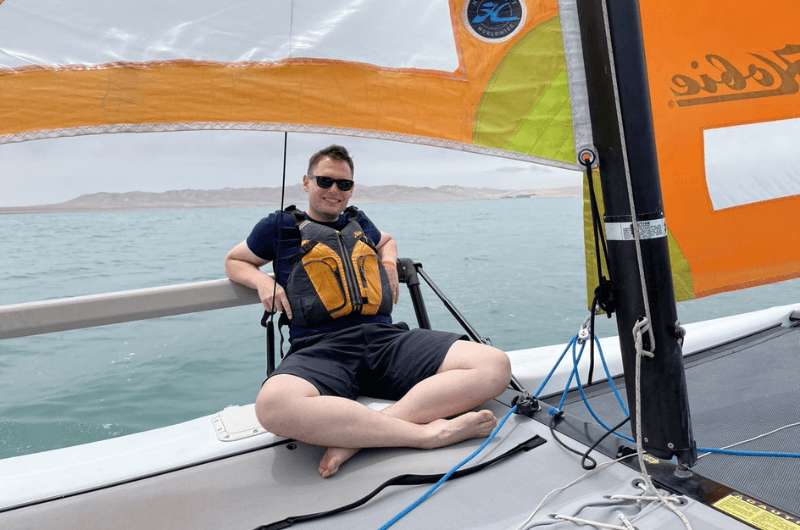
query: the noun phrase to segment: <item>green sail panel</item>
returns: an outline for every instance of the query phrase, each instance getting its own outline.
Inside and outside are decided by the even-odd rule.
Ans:
[[[478,109],[473,137],[475,144],[525,153],[532,156],[571,163],[575,162],[575,154],[568,84],[561,29],[559,18],[555,17],[533,29],[515,44],[498,67],[488,84]]]

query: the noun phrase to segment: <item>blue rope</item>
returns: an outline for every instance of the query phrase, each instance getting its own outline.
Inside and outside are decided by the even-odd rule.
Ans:
[[[617,388],[611,375],[606,362],[600,341],[595,335],[594,340],[597,347],[602,365],[609,385],[625,416],[629,416],[630,415],[627,407],[619,393]]]
[[[726,455],[739,456],[765,457],[782,458],[800,458],[800,453],[779,452],[769,451],[757,451],[735,450],[725,449],[705,448],[701,447],[697,449],[703,452]]]
[[[566,384],[560,400],[558,406],[558,411],[563,411],[565,402],[568,394],[571,387],[572,381],[577,375],[575,364],[579,363],[585,348],[585,343],[583,343],[577,357],[577,363],[575,357],[575,349],[578,342],[572,342],[571,347],[573,355],[573,368]],[[578,379],[578,388],[580,388],[580,383]]]
[[[626,435],[612,430],[595,412],[589,403],[584,391],[583,388],[578,371],[578,364],[580,360],[580,355],[576,356],[574,345],[572,349],[573,365],[573,374],[576,380],[576,383],[579,394],[586,408],[590,414],[606,431],[610,432],[614,435],[626,440],[626,441],[633,442],[634,440]]]
[[[538,398],[545,387],[558,367],[561,363],[564,357],[569,350],[573,343],[577,341],[578,336],[576,335],[571,338],[569,342],[559,357],[555,364],[545,378],[536,391],[533,397]]]
[[[423,494],[420,497],[383,525],[379,530],[385,530],[389,528],[432,496],[450,477],[454,473],[480,453],[496,436],[499,431],[510,417],[516,411],[517,407],[515,404],[506,414],[490,434],[477,449],[457,464]]]

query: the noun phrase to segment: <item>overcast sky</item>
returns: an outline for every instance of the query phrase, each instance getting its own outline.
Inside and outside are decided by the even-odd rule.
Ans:
[[[212,189],[233,187],[279,186],[281,182],[283,133],[240,131],[193,131],[189,132],[113,134],[42,140],[0,145],[0,206],[18,206],[61,202],[84,194],[97,192],[162,191],[177,189]],[[418,186],[437,186],[446,184],[514,189],[572,186],[580,184],[580,173],[505,159],[424,146],[350,137],[291,133],[288,142],[287,183],[297,183],[304,173],[309,154],[332,143],[340,143],[348,148],[355,161],[357,181],[366,185],[399,184]]]

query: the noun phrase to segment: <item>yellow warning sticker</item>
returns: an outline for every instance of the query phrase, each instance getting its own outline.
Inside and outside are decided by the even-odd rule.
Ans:
[[[647,463],[655,465],[660,463],[659,459],[648,454],[645,454],[643,457],[644,461]]]
[[[715,508],[740,520],[760,530],[800,530],[800,522],[798,518],[749,497],[736,493],[732,493],[713,503]]]

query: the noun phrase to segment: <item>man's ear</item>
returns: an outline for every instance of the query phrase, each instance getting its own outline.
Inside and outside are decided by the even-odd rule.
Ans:
[[[304,191],[308,192],[309,191],[308,188],[310,179],[309,178],[307,175],[304,175],[303,178],[303,187]]]

